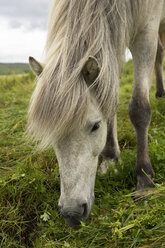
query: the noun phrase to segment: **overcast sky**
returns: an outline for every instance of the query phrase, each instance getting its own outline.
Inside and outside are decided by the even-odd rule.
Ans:
[[[51,0],[0,0],[0,62],[28,62],[28,57],[31,56],[35,57],[38,60],[42,60],[46,38],[46,34],[48,14],[49,5]],[[127,54],[126,58],[130,58],[130,54]]]
[[[44,48],[46,36],[46,29],[47,23],[48,11],[50,0],[0,0],[0,62],[28,62],[29,55],[33,56],[40,60],[42,59]]]

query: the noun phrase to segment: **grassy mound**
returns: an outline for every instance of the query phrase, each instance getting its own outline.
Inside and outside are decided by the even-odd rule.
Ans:
[[[135,189],[136,182],[134,172],[134,168],[136,160],[136,139],[134,131],[128,115],[128,106],[131,96],[133,76],[132,73],[132,63],[130,60],[125,67],[122,75],[120,93],[120,102],[118,110],[118,125],[119,141],[122,152],[121,157],[117,165],[119,171],[118,175],[114,174],[114,169],[112,164],[107,175],[103,176],[97,176],[96,181],[95,192],[96,200],[89,220],[87,224],[82,223],[81,227],[77,229],[72,229],[66,226],[63,219],[59,214],[57,205],[60,192],[60,181],[57,161],[55,157],[54,153],[51,149],[41,153],[25,138],[26,118],[29,101],[32,92],[34,88],[34,78],[32,74],[24,75],[4,76],[0,76],[0,180],[0,247],[20,248],[27,247],[32,247],[39,248],[43,247],[54,248],[66,247],[77,248],[98,248],[102,247],[109,248],[132,248],[137,247],[150,248],[165,247],[165,131],[165,99],[155,100],[155,87],[153,82],[150,97],[152,108],[152,122],[149,131],[149,148],[150,156],[155,172],[155,177],[154,182],[156,186],[156,190],[150,193],[150,201],[134,202],[132,195]]]

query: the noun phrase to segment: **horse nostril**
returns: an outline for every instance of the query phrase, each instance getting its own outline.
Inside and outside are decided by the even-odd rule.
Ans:
[[[82,218],[85,218],[87,215],[87,211],[88,213],[87,208],[87,203],[83,203],[85,204],[82,204],[82,209],[83,211]]]

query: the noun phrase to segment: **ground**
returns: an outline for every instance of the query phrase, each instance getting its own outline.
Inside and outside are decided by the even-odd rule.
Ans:
[[[30,98],[35,85],[33,74],[0,76],[0,181],[0,247],[18,248],[29,247],[39,248],[43,247],[54,248],[63,248],[67,247],[76,248],[133,248],[137,247],[142,248],[154,248],[165,247],[165,131],[165,99],[155,99],[155,91],[154,76],[153,80],[150,97],[152,108],[152,120],[149,131],[149,151],[152,164],[155,171],[155,176],[154,181],[156,188],[155,192],[151,192],[148,201],[144,200],[136,202],[132,194],[135,190],[136,182],[134,171],[136,159],[136,139],[134,130],[128,116],[128,106],[131,96],[133,76],[132,73],[132,63],[130,60],[124,68],[121,79],[120,86],[120,102],[118,110],[118,130],[119,142],[122,153],[121,157],[116,165],[110,165],[107,175],[103,176],[97,175],[95,190],[95,203],[93,207],[90,219],[86,224],[82,223],[80,228],[76,229],[72,229],[66,226],[63,219],[58,212],[58,200],[60,192],[60,181],[57,161],[51,148],[43,152],[39,152],[34,144],[25,136],[27,111]],[[114,166],[118,168],[118,174],[114,173]]]

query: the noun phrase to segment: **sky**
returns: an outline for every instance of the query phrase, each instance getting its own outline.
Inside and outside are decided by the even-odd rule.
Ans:
[[[28,57],[32,55],[34,57],[41,62],[44,54],[44,48],[46,40],[46,34],[48,14],[50,0],[0,0],[0,62],[23,62],[28,63]],[[126,58],[128,59],[132,56],[127,52]]]
[[[48,13],[49,6],[50,0],[0,0],[0,62],[28,62],[28,56],[34,56],[37,60],[42,60],[46,38],[46,33]]]

